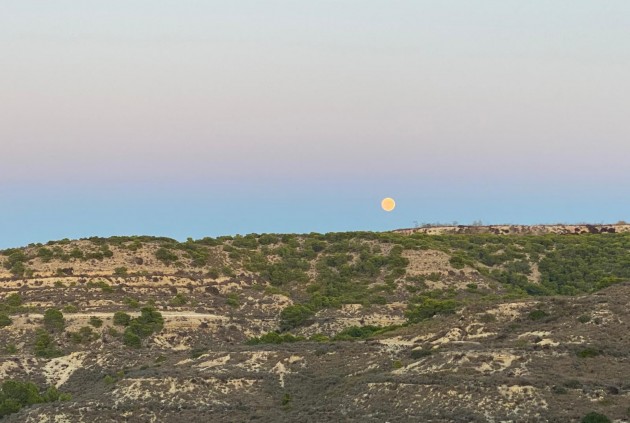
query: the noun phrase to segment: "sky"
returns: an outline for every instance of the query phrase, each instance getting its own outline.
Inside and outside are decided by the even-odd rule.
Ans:
[[[64,238],[149,234],[181,239],[242,233],[387,230],[432,222],[538,223],[630,221],[630,3],[626,0],[457,0],[204,0],[55,1],[5,0],[0,5],[0,248]],[[397,208],[389,214],[379,208],[382,197],[396,198]]]

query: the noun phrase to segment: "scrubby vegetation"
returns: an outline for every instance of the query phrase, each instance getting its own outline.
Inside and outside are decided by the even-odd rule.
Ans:
[[[0,328],[8,326],[12,324],[12,320],[11,319],[8,315],[4,313],[0,313]]]
[[[123,334],[123,341],[125,345],[134,348],[140,348],[142,343],[142,339],[146,338],[156,332],[158,332],[163,329],[164,320],[161,314],[153,308],[149,307],[145,307],[141,309],[141,314],[139,317],[131,319],[130,320]]]
[[[248,340],[247,344],[251,345],[264,344],[272,344],[291,343],[305,340],[304,337],[295,336],[289,333],[282,334],[277,332],[269,332],[269,333],[262,335],[259,337],[255,337]]]
[[[65,320],[63,314],[60,310],[54,308],[46,310],[45,314],[43,319],[44,325],[48,330],[53,331],[59,332],[63,330],[65,326]]]
[[[591,412],[582,418],[581,423],[612,423],[612,421],[606,416],[602,414],[595,412]]]
[[[129,325],[131,320],[131,316],[129,314],[122,312],[119,311],[114,314],[113,319],[113,323],[116,325],[123,326],[127,326]]]
[[[5,380],[0,386],[0,418],[10,414],[17,413],[21,409],[35,404],[60,401],[67,401],[71,399],[69,395],[58,391],[55,387],[51,387],[42,392],[34,383],[11,380]]]
[[[493,400],[497,386],[518,384],[513,393],[521,410],[533,407],[523,392],[544,397],[550,407],[582,397],[599,398],[592,403],[618,421],[621,395],[628,395],[627,385],[613,378],[604,382],[597,373],[627,362],[628,352],[616,330],[623,325],[625,303],[614,304],[608,293],[624,289],[630,277],[630,234],[511,236],[479,234],[439,235],[355,232],[324,234],[254,234],[179,242],[168,238],[136,237],[90,238],[78,242],[65,240],[0,252],[0,271],[6,284],[0,295],[0,356],[9,375],[46,368],[46,378],[85,363],[66,383],[71,390],[82,384],[81,378],[98,383],[98,395],[115,396],[122,392],[158,389],[165,375],[183,388],[172,397],[221,385],[213,396],[237,406],[224,411],[231,414],[256,408],[246,392],[263,388],[291,422],[314,418],[319,409],[309,399],[322,391],[333,408],[347,404],[334,403],[337,393],[357,392],[356,408],[385,404],[389,394],[405,400],[405,409],[412,409],[418,421],[427,416],[413,404],[447,386],[480,386],[464,395]],[[539,372],[559,357],[563,359],[562,378],[550,382]],[[445,420],[479,420],[478,413],[443,410]],[[179,398],[182,416],[192,410],[187,398]],[[290,414],[301,407],[310,407],[314,416]],[[580,407],[569,420],[579,420],[589,409]],[[266,417],[245,413],[247,420]],[[511,409],[500,418],[510,422]],[[583,296],[605,288],[582,302]],[[121,410],[129,409],[121,397]],[[109,411],[101,402],[98,411]],[[512,376],[526,374],[526,381]],[[300,386],[312,384],[312,392]],[[357,416],[349,410],[348,421]],[[375,412],[375,420],[386,416]]]
[[[34,349],[35,355],[44,358],[53,358],[58,357],[64,355],[64,353],[56,347],[56,344],[52,336],[46,331],[42,329],[38,329],[36,333],[34,345]]]

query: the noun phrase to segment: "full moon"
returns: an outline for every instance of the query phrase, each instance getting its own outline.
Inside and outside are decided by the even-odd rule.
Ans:
[[[388,212],[389,212],[393,211],[396,205],[395,201],[391,198],[387,197],[389,198],[384,198],[381,203],[381,205],[382,209]]]

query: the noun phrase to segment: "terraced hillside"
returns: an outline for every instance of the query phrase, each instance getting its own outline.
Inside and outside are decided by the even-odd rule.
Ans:
[[[518,237],[491,234],[345,233],[294,235],[255,235],[189,240],[183,244],[167,238],[125,237],[66,240],[2,251],[0,260],[0,419],[9,422],[66,422],[277,421],[389,421],[466,422],[533,421],[578,422],[594,411],[586,421],[628,421],[630,417],[630,314],[630,234],[620,231],[574,235],[520,231]]]

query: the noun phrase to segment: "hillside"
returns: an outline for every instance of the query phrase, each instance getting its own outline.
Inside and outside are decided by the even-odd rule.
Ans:
[[[386,233],[367,232],[295,235],[266,234],[189,240],[182,243],[167,238],[121,237],[59,241],[0,251],[0,382],[0,419],[9,422],[83,422],[264,421],[516,422],[535,421],[578,422],[590,412],[599,412],[618,422],[630,420],[630,342],[626,336],[630,323],[630,232],[623,225],[583,226],[587,228],[483,230],[423,228]],[[33,382],[29,386],[6,381]]]

